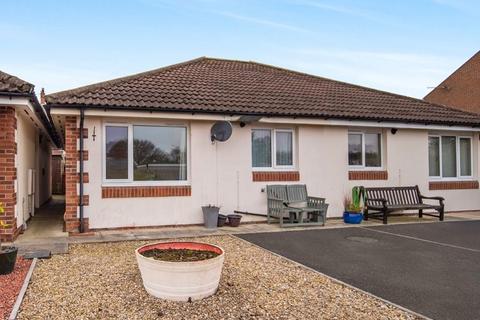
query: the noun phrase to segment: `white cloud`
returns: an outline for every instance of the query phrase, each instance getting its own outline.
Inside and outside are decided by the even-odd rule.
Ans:
[[[214,11],[213,13],[219,14],[226,17],[232,18],[238,20],[262,25],[274,28],[287,30],[291,31],[302,32],[310,32],[310,30],[289,24],[281,23],[265,19],[259,18],[251,17],[230,12],[218,11]]]
[[[348,6],[339,4],[338,1],[334,2],[330,2],[310,0],[298,0],[296,1],[292,1],[292,4],[302,5],[314,8],[333,12],[346,15],[357,17],[379,23],[391,25],[399,26],[399,24],[394,22],[393,17],[387,16],[378,12],[375,12],[363,9],[356,6]]]
[[[446,58],[438,56],[408,52],[380,52],[347,50],[335,49],[331,50],[315,49],[298,49],[288,50],[291,56],[287,59],[289,68],[295,69],[329,78],[405,95],[421,98],[430,91],[429,87],[437,85],[455,69],[456,62]]]

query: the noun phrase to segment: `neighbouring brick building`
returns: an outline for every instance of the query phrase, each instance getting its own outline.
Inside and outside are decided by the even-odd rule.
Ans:
[[[8,224],[8,228],[0,229],[0,239],[5,240],[12,240],[20,233],[30,217],[34,214],[34,210],[48,200],[51,196],[50,155],[50,149],[56,140],[56,135],[46,112],[36,98],[33,85],[18,78],[0,71],[0,122],[1,126],[0,135],[0,201],[3,205],[5,210],[0,219]]]
[[[475,113],[480,114],[480,50],[455,71],[427,95],[424,98],[424,100],[434,103],[446,105],[462,110]]]
[[[212,204],[221,206],[223,213],[242,212],[265,214],[267,209],[266,184],[302,183],[307,185],[309,194],[326,198],[330,204],[328,217],[339,217],[342,213],[344,196],[355,186],[393,186],[418,185],[422,193],[444,196],[447,211],[480,210],[479,170],[480,166],[480,117],[442,105],[258,63],[208,58],[200,58],[167,67],[46,96],[47,105],[56,128],[63,133],[66,156],[66,204],[65,221],[67,232],[77,232],[82,224],[84,230],[193,224],[203,223],[201,206]],[[229,121],[233,127],[229,141],[212,143],[210,130],[217,121]]]

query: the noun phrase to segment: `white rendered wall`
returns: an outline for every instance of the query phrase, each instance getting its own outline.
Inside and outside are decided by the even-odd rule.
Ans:
[[[36,169],[36,129],[29,118],[23,115],[22,116],[23,111],[17,111],[17,155],[16,159],[17,167],[17,225],[20,226],[24,223],[24,219],[28,219],[28,203],[29,199],[28,194],[28,173],[29,169]]]
[[[89,218],[89,228],[103,228],[189,224],[203,223],[201,206],[209,204],[221,205],[221,213],[231,213],[235,210],[265,214],[267,209],[266,194],[262,191],[268,183],[252,181],[251,157],[251,129],[255,127],[270,128],[295,128],[296,151],[295,153],[297,169],[300,173],[300,181],[287,183],[306,183],[310,195],[326,197],[330,205],[328,217],[338,217],[342,215],[344,195],[355,185],[378,186],[419,185],[423,194],[445,196],[447,210],[480,210],[480,190],[428,191],[428,131],[419,129],[399,129],[395,135],[391,134],[389,129],[383,129],[384,164],[390,178],[385,181],[349,181],[347,160],[348,138],[348,128],[339,126],[254,124],[242,128],[235,123],[232,137],[227,142],[211,144],[210,139],[210,129],[213,121],[185,121],[125,118],[110,119],[97,117],[87,117],[85,121],[90,136],[85,140],[85,148],[89,153],[89,160],[85,162],[85,172],[89,172],[89,183],[85,183],[85,194],[89,194],[89,206],[85,206],[85,216]],[[187,197],[101,199],[102,181],[102,123],[109,120],[112,122],[185,124],[189,125],[189,180],[192,195]],[[473,140],[474,164],[474,179],[478,179],[478,133]],[[95,142],[92,136],[94,126],[96,135]],[[247,214],[244,219],[250,219]]]

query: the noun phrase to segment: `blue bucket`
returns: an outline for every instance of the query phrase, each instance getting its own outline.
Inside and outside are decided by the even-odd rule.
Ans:
[[[352,224],[359,224],[361,223],[363,219],[363,215],[362,213],[344,212],[343,215],[343,219],[345,223]]]

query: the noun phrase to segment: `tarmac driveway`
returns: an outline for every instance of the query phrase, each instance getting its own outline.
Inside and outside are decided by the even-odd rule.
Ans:
[[[362,227],[249,234],[243,234],[239,237],[340,280],[397,304],[434,319],[480,319],[480,221],[463,221],[435,223],[408,224],[368,227]]]

